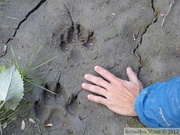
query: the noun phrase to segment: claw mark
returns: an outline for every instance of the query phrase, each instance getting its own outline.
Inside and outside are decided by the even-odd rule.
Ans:
[[[49,92],[45,90],[43,92],[43,99],[46,104],[52,104],[54,101],[55,100],[51,97],[53,96],[55,95],[53,95]],[[50,86],[51,84],[46,83],[45,86],[46,89],[51,90]]]
[[[62,51],[64,52],[68,51],[71,47],[81,45],[88,48],[91,46],[93,46],[95,42],[93,41],[95,41],[94,32],[92,31],[86,31],[86,29],[81,25],[80,24],[74,25],[73,21],[72,20],[73,25],[68,28],[62,35],[61,33],[60,41],[60,45],[59,45]]]
[[[68,50],[66,43],[64,40],[64,35],[61,35],[60,41],[61,39],[60,46],[62,51],[64,52]]]
[[[81,90],[76,94],[71,94],[71,95],[68,100],[65,107],[66,107],[67,112],[72,115],[75,115],[76,111],[77,111],[78,107],[77,99],[78,95],[82,90]]]
[[[60,96],[62,94],[61,91],[61,84],[60,83],[61,73],[58,79],[58,83],[57,81],[56,86],[54,93],[55,92],[57,95],[55,95],[55,98],[57,98],[57,96]]]
[[[68,100],[66,105],[71,105],[74,101],[75,100],[77,99],[77,95],[71,94],[71,95]]]
[[[64,6],[66,9],[69,16],[71,20],[71,26],[74,26],[74,23],[71,15],[69,10],[66,6],[65,4]]]
[[[73,26],[69,28],[67,32],[67,41],[71,42],[70,43],[74,41],[75,40],[74,37],[74,33],[75,35],[74,30],[75,32],[74,26]]]
[[[77,31],[79,33],[77,33],[79,37],[81,34],[81,25],[79,23],[77,26]]]
[[[93,38],[94,32],[89,32],[87,39],[87,41],[83,43],[84,48],[85,47],[88,47],[93,45],[93,41],[94,37]]]
[[[36,101],[35,100],[34,106],[34,110],[37,111],[38,111],[39,107],[39,105],[40,99]]]

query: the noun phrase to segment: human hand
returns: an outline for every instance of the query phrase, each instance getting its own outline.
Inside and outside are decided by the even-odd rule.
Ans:
[[[102,96],[98,96],[90,94],[87,96],[90,101],[94,101],[93,102],[102,104],[106,106],[112,111],[119,114],[123,115],[132,116],[137,116],[134,107],[135,102],[138,95],[143,88],[142,84],[137,77],[137,76],[129,66],[127,69],[127,74],[130,81],[123,80],[117,77],[105,69],[99,66],[96,66],[94,69],[97,73],[101,75],[103,78],[94,76],[95,75],[87,74],[84,77],[85,79],[94,84],[84,83],[82,84],[82,88],[94,93],[95,93]]]

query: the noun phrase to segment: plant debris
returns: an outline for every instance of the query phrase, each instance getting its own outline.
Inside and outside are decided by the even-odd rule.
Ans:
[[[33,123],[37,123],[31,118],[29,118],[29,122]]]
[[[163,27],[165,21],[172,8],[175,3],[175,1],[173,0],[173,3],[172,1],[167,12],[165,15],[161,24],[161,27]]]
[[[21,130],[23,131],[25,128],[25,121],[23,119],[21,125]]]
[[[54,125],[51,123],[49,123],[44,126],[46,127],[52,127]]]

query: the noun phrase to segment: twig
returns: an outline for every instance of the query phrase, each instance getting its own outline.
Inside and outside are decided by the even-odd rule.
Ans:
[[[172,8],[175,3],[175,1],[173,0],[173,3],[172,1],[167,12],[165,15],[161,24],[161,27],[163,27],[165,21],[168,15]]]

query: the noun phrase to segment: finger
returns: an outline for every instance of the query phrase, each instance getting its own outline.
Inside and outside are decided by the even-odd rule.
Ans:
[[[87,74],[84,76],[85,79],[97,85],[101,86],[105,88],[108,88],[109,84],[108,82],[103,79],[99,77],[93,76],[95,75]]]
[[[117,80],[117,77],[111,73],[107,70],[99,66],[95,66],[94,70],[103,77],[110,82],[113,82]]]
[[[127,74],[128,78],[129,78],[130,82],[133,82],[139,85],[139,79],[138,79],[136,74],[132,69],[131,67],[127,67],[127,72],[126,70]]]
[[[89,94],[88,96],[87,96],[89,100],[93,102],[102,104],[106,106],[107,106],[107,101],[108,103],[107,99],[106,99],[102,97]]]
[[[96,86],[91,84],[83,83],[82,86],[82,88],[92,92],[100,95],[105,96],[107,95],[107,90],[104,89],[98,86]]]

